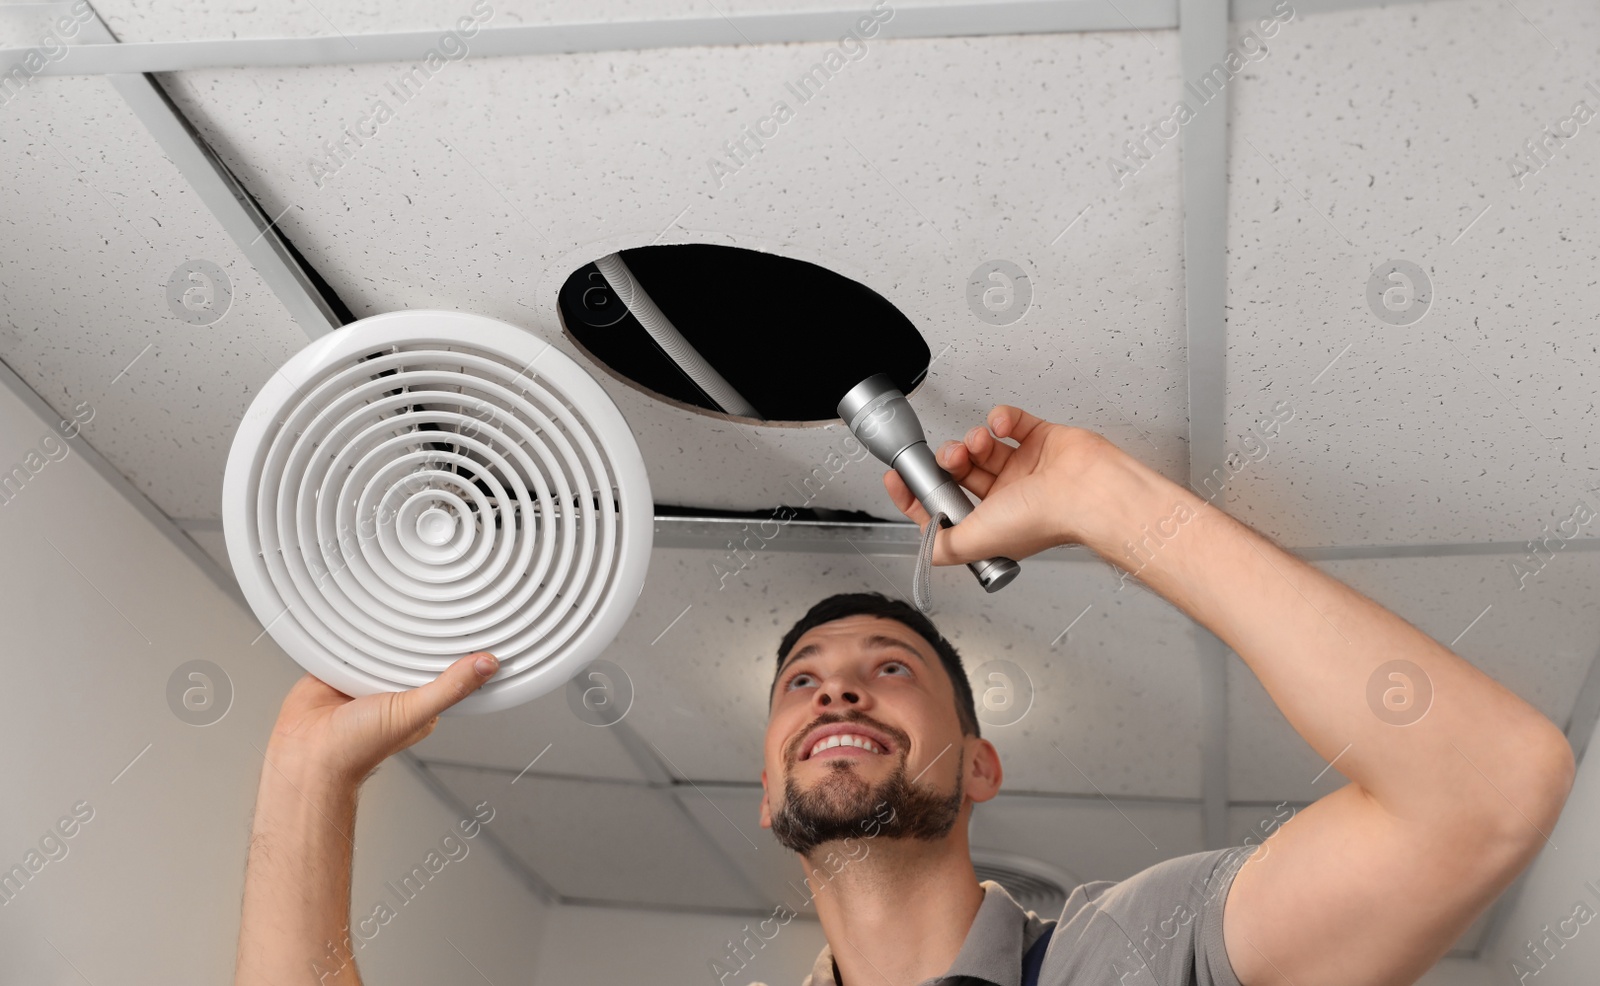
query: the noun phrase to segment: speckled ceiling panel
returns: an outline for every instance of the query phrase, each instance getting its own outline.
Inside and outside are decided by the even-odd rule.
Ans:
[[[1019,720],[1003,726],[991,715],[983,733],[1001,752],[1008,791],[1199,797],[1199,677],[1188,619],[1150,593],[1131,587],[1120,592],[1108,566],[1033,559],[1014,583],[992,596],[983,592],[965,567],[934,570],[935,623],[961,653],[976,696],[1014,684],[1017,701],[1031,687],[1033,699]],[[778,552],[758,556],[721,588],[711,563],[728,561],[707,550],[657,548],[640,605],[605,656],[625,669],[634,695],[628,719],[679,777],[698,781],[759,781],[777,642],[812,604],[833,592],[874,591],[906,597],[913,558]],[[989,703],[1003,706],[1003,694],[995,693]],[[993,663],[1008,660],[1019,672]]]
[[[428,767],[462,804],[475,805],[486,800],[497,808],[492,831],[533,871],[564,896],[663,905],[689,905],[757,908],[763,905],[729,862],[724,860],[668,792],[638,785],[590,784],[574,780],[527,777],[514,781],[510,775],[467,767],[435,765]]]
[[[230,438],[259,386],[307,339],[110,84],[100,77],[34,77],[0,112],[0,290],[0,357],[60,412],[86,401],[95,411],[84,432],[115,467],[172,517],[217,517]],[[168,305],[168,281],[181,264],[204,259],[219,267],[231,283],[231,302],[221,317],[202,325],[178,317]],[[208,319],[221,309],[221,295],[213,292],[209,304],[197,294],[191,302]]]
[[[0,47],[19,47],[23,48],[37,46],[48,39],[52,31],[53,22],[59,13],[44,4],[0,4]]]
[[[646,779],[617,738],[614,730],[579,719],[570,706],[566,689],[558,689],[528,703],[490,714],[452,717],[413,749],[424,760],[491,766],[507,772],[508,779],[527,769],[530,775],[560,775],[581,779],[610,779],[642,781]]]
[[[1186,417],[1177,155],[1157,161],[1141,186],[1116,194],[1102,157],[1175,86],[1176,47],[1169,33],[1161,56],[1135,32],[887,42],[876,44],[803,105],[783,85],[824,55],[828,45],[791,45],[487,59],[448,64],[317,186],[307,164],[325,143],[374,107],[403,65],[191,73],[176,85],[174,95],[307,257],[359,315],[419,307],[460,308],[522,324],[593,367],[562,335],[554,309],[556,290],[573,269],[614,249],[659,242],[702,241],[765,249],[825,265],[873,287],[907,312],[938,358],[913,400],[935,439],[963,433],[1000,401],[1099,429],[1171,476],[1184,472]],[[748,427],[667,405],[595,369],[641,439],[657,502],[756,509],[798,499],[790,488],[839,445],[842,428]],[[1033,274],[1032,309],[1013,325],[989,326],[967,308],[966,280],[981,262],[1007,258]],[[707,162],[784,98],[797,110],[762,150],[719,188]],[[811,505],[894,515],[874,464],[845,469]],[[783,373],[783,346],[773,343],[773,373]]]
[[[1600,281],[1594,276],[1600,245],[1600,122],[1561,124],[1572,136],[1538,163],[1523,146],[1585,102],[1600,114],[1600,9],[1587,0],[1547,0],[1523,6],[1478,2],[1428,3],[1305,17],[1305,25],[1286,25],[1253,80],[1233,87],[1229,229],[1228,447],[1254,458],[1230,486],[1232,512],[1280,538],[1299,545],[1528,539],[1557,510],[1563,519],[1579,496],[1600,507],[1600,421],[1593,401],[1600,375]],[[1390,260],[1412,263],[1426,280],[1432,303],[1398,290],[1372,308],[1368,282]],[[1245,433],[1281,400],[1296,411],[1267,452]],[[1513,179],[1511,161],[1520,155],[1534,172]]]
[[[178,6],[146,0],[100,0],[94,5],[119,39],[126,41],[160,41],[244,37],[308,37],[395,31],[447,30],[462,16],[475,16],[494,26],[638,20],[758,13],[869,8],[873,0],[720,0],[707,4],[686,4],[679,0],[586,0],[582,5],[538,0],[405,0],[393,3],[376,3],[371,0],[321,0],[317,3],[261,3],[246,7],[229,0],[198,0]],[[959,3],[1000,2],[1004,0],[917,0],[918,7]]]
[[[1462,656],[1565,729],[1580,685],[1600,650],[1600,552],[1572,552],[1555,550],[1537,573],[1523,580],[1510,566],[1530,567],[1522,556],[1485,556],[1328,562],[1318,566],[1386,606]],[[1231,798],[1238,800],[1312,800],[1346,783],[1337,766],[1323,774],[1326,763],[1297,735],[1243,661],[1230,655],[1229,668]]]

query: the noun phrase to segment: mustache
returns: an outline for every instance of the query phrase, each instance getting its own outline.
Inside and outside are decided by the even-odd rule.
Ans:
[[[834,723],[858,723],[870,726],[887,736],[894,742],[898,754],[909,748],[909,736],[903,731],[880,722],[862,712],[853,712],[848,714],[824,713],[797,734],[790,744],[785,756],[788,763],[798,762],[801,742],[817,728]]]

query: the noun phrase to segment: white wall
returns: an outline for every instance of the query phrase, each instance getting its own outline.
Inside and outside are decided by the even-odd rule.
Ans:
[[[1495,983],[1535,983],[1539,986],[1593,986],[1600,963],[1600,848],[1600,828],[1594,821],[1600,817],[1600,763],[1595,755],[1600,749],[1600,727],[1597,723],[1565,808],[1543,851],[1529,869],[1521,891],[1484,954]],[[1541,949],[1540,958],[1529,960],[1529,940]],[[1586,923],[1576,904],[1588,907]]]
[[[265,636],[252,644],[262,628],[89,464],[82,446],[105,421],[87,416],[82,437],[61,443],[57,416],[41,417],[31,403],[0,385],[0,473],[20,464],[28,476],[19,494],[0,506],[0,610],[6,637],[0,653],[0,778],[0,869],[20,863],[76,804],[87,818],[70,837],[44,847],[61,858],[45,862],[0,910],[0,984],[215,984],[231,982],[249,830],[264,743],[283,696],[301,671]],[[411,904],[398,905],[383,886],[422,862],[458,816],[434,797],[405,763],[389,762],[368,782],[359,811],[353,907],[360,916],[385,899],[399,912],[356,957],[371,986],[474,981],[473,965],[500,986],[528,982],[545,909],[500,863],[482,837],[470,841],[467,855],[444,866]],[[179,665],[200,658],[222,667],[235,689],[231,709],[208,727],[185,724],[167,706],[167,679]],[[55,405],[71,410],[79,399],[52,395]],[[0,382],[16,380],[0,365]]]

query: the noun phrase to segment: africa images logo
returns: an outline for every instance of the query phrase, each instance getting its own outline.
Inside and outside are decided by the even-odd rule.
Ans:
[[[450,61],[458,61],[470,54],[467,40],[475,36],[483,23],[492,18],[494,13],[487,0],[477,0],[471,9],[472,17],[462,16],[456,21],[456,28],[441,35],[435,46],[426,52],[421,65],[413,63],[384,87],[400,106],[419,95],[424,86]],[[376,98],[363,116],[343,128],[337,141],[325,141],[322,148],[325,153],[322,158],[310,157],[307,162],[308,172],[315,186],[320,189],[353,158],[355,152],[378,135],[382,126],[396,117],[395,108],[380,95]]]
[[[882,23],[893,18],[894,10],[886,0],[877,0],[866,15],[862,15],[837,43],[794,82],[784,82],[785,88],[801,106],[818,96],[824,85],[848,65],[867,56],[867,40],[876,36]],[[724,157],[708,157],[708,169],[719,190],[725,187],[729,178],[749,164],[768,142],[776,137],[781,127],[794,118],[796,110],[783,99],[774,100],[771,112],[757,121],[754,128],[745,125],[738,137],[724,143]]]

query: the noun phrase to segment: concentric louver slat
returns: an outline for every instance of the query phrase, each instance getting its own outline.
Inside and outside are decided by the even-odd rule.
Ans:
[[[230,553],[252,606],[277,641],[307,669],[352,695],[425,683],[460,655],[486,649],[502,659],[498,676],[458,708],[477,711],[517,704],[559,685],[599,654],[625,619],[642,585],[652,530],[652,508],[641,456],[625,423],[605,394],[575,363],[527,332],[494,320],[446,312],[403,312],[362,320],[297,353],[258,395],[236,437],[224,486],[224,519]]]

